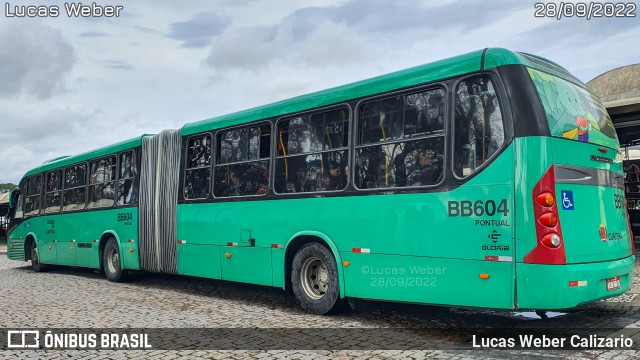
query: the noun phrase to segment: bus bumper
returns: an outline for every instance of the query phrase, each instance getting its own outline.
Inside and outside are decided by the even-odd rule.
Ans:
[[[584,304],[594,302],[598,300],[623,294],[630,289],[633,281],[632,277],[636,257],[632,255],[626,258],[612,261],[580,264],[554,265],[529,264],[521,263],[516,264],[517,308],[522,309],[529,309],[544,310],[572,308]],[[616,277],[620,276],[620,288],[613,290],[607,290],[607,279]]]

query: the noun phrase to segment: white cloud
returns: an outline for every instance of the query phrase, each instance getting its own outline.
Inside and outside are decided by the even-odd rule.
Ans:
[[[0,158],[2,162],[3,172],[2,180],[10,180],[17,184],[17,179],[20,179],[24,173],[26,168],[32,168],[43,162],[39,158],[40,154],[36,155],[33,150],[29,149],[17,144],[15,144],[5,148],[0,149]]]
[[[222,16],[213,12],[201,12],[192,19],[187,21],[175,22],[170,25],[171,31],[168,36],[173,39],[181,41],[183,47],[203,47],[210,44],[213,37],[221,33],[229,25],[230,21],[229,17]]]
[[[64,76],[71,70],[75,59],[73,46],[62,36],[61,32],[41,23],[11,22],[0,26],[0,97],[16,97],[22,95],[26,95],[44,99],[50,98],[63,89]]]

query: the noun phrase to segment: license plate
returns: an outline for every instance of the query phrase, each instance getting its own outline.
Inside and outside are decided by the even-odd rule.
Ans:
[[[606,283],[607,291],[610,291],[615,290],[620,288],[620,276],[615,276],[617,277],[614,277],[606,279]]]

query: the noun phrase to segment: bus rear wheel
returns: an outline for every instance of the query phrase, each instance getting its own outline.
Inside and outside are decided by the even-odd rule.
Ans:
[[[339,296],[338,277],[337,265],[334,257],[330,250],[318,243],[308,243],[300,248],[295,255],[292,263],[291,278],[293,292],[300,303],[301,307],[306,311],[313,314],[325,314],[333,310],[337,302]]]
[[[40,265],[37,247],[37,246],[34,240],[31,243],[30,256],[31,266],[33,271],[35,272],[39,272],[43,271],[43,266],[41,263]]]
[[[112,282],[121,282],[126,280],[127,276],[126,270],[123,270],[121,267],[120,254],[117,242],[116,242],[115,238],[110,238],[105,245],[103,253],[103,260],[102,262],[105,275],[108,280]]]

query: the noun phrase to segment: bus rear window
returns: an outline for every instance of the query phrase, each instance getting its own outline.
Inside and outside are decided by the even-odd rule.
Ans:
[[[619,151],[619,145],[617,137],[612,121],[598,98],[585,89],[561,78],[533,69],[528,67],[528,71],[541,99],[547,118],[552,136],[600,145],[609,147]]]

